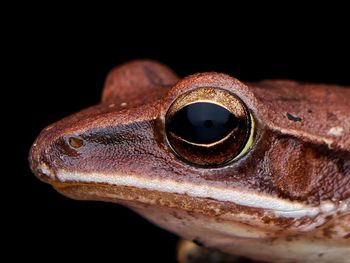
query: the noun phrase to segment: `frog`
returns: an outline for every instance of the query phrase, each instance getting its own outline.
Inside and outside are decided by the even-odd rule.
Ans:
[[[237,258],[245,257],[255,262],[350,262],[350,89],[345,86],[330,84],[316,84],[285,80],[241,81],[227,74],[214,72],[197,73],[181,78],[167,66],[153,60],[135,60],[120,65],[110,71],[105,82],[100,103],[78,112],[44,128],[31,147],[29,159],[31,169],[38,178],[65,196],[78,200],[89,200],[111,202],[126,206],[154,224],[175,234],[184,240],[179,246],[179,262],[221,262],[237,262]]]

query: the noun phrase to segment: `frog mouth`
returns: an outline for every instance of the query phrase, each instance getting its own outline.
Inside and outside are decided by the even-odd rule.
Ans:
[[[261,194],[234,189],[229,189],[218,186],[212,186],[197,184],[189,182],[179,182],[171,179],[149,178],[142,178],[135,175],[110,174],[96,173],[79,173],[62,170],[58,170],[55,174],[56,183],[62,183],[67,184],[72,183],[97,184],[101,184],[113,186],[121,186],[132,187],[146,190],[185,195],[196,198],[209,199],[221,202],[229,202],[238,205],[253,208],[263,209],[272,213],[277,217],[293,218],[314,217],[321,213],[334,210],[334,204],[329,203],[326,205],[314,207],[299,202],[295,202]]]

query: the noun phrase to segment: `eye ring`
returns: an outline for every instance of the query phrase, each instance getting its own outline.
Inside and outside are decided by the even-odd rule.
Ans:
[[[228,91],[220,88],[197,88],[182,95],[175,100],[169,108],[165,118],[165,124],[167,140],[170,146],[177,156],[194,165],[209,167],[221,166],[226,164],[241,157],[248,152],[253,142],[253,138],[254,120],[243,101],[235,95]]]

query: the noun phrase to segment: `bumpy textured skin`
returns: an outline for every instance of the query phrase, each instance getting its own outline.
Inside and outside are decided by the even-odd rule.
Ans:
[[[255,259],[276,262],[350,262],[350,105],[350,89],[342,86],[318,84],[303,84],[292,81],[275,80],[244,84],[226,74],[212,73],[196,74],[180,80],[171,70],[161,64],[150,61],[134,61],[116,68],[108,76],[101,103],[77,113],[45,128],[34,143],[30,155],[31,168],[39,178],[51,184],[60,192],[75,199],[111,201],[128,206],[153,222],[189,240],[197,239],[204,245]],[[164,127],[164,117],[171,104],[180,94],[199,87],[214,87],[226,89],[242,99],[254,117],[255,131],[253,147],[244,157],[223,167],[212,169],[195,167],[177,158],[167,143]],[[313,217],[291,218],[278,217],[263,209],[186,195],[99,183],[61,182],[55,173],[63,169],[70,172],[109,174],[133,174],[143,178],[173,179],[181,183],[191,182],[200,185],[218,186],[227,189],[238,189],[318,207],[324,202],[331,202],[335,207],[334,212]],[[84,147],[74,149],[67,144],[70,136],[77,136],[84,140]]]

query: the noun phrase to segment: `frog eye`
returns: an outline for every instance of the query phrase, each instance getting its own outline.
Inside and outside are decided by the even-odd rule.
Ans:
[[[217,166],[225,164],[242,156],[247,152],[252,144],[253,119],[243,102],[237,97],[231,93],[225,90],[216,88],[198,88],[187,93],[179,97],[170,107],[166,115],[165,123],[167,139],[172,148],[178,156],[193,164],[203,166]]]

